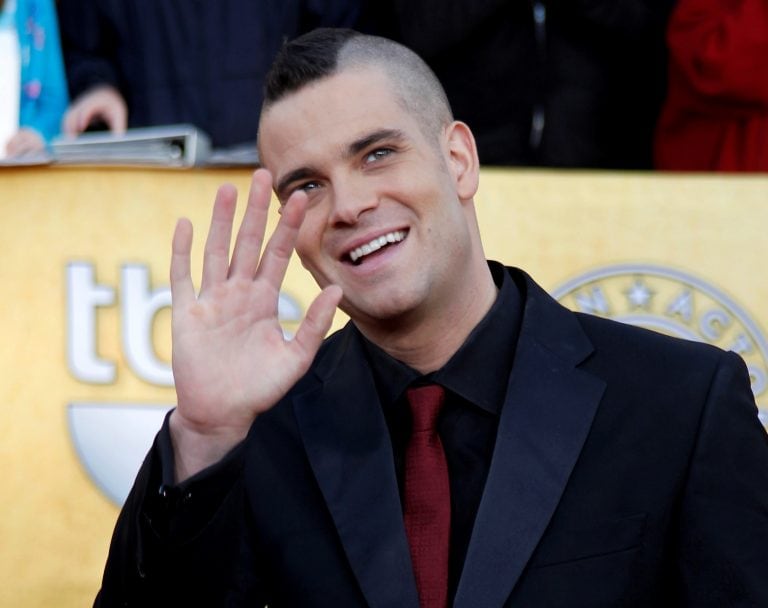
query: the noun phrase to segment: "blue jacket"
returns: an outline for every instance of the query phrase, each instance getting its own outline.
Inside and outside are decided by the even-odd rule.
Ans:
[[[47,142],[60,132],[61,121],[68,104],[67,87],[60,43],[56,11],[53,0],[17,0],[15,15],[15,23],[20,47],[21,69],[21,91],[19,111],[19,126],[35,129]]]

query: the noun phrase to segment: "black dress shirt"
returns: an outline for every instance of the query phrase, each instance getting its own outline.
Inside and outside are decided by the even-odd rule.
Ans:
[[[449,604],[453,600],[461,573],[475,518],[490,465],[501,408],[503,404],[514,357],[521,316],[519,291],[504,267],[496,262],[489,262],[499,292],[493,306],[460,348],[443,367],[425,376],[395,359],[361,336],[366,348],[391,436],[396,471],[402,502],[405,452],[411,429],[410,411],[404,395],[406,388],[414,384],[437,383],[446,389],[445,402],[438,421],[438,431],[446,454],[451,492],[451,532],[449,572]]]

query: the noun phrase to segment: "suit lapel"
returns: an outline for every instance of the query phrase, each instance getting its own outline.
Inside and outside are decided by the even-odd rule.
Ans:
[[[347,327],[343,332],[340,345],[327,354],[317,367],[323,383],[295,398],[294,407],[299,427],[310,463],[334,521],[343,546],[366,600],[371,607],[418,608],[418,599],[403,522],[391,445],[385,419],[381,410],[373,379],[365,363],[365,356],[352,328]]]
[[[454,605],[458,608],[502,606],[514,587],[544,532],[556,508],[585,440],[604,388],[603,382],[575,367],[593,350],[572,313],[561,307],[527,277],[526,300],[514,365],[501,417],[491,466],[477,515]]]

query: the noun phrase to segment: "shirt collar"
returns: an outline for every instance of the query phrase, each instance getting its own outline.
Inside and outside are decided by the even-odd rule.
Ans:
[[[498,413],[503,403],[512,366],[521,316],[520,292],[502,264],[489,260],[489,265],[495,283],[499,291],[495,301],[490,310],[472,331],[460,348],[443,367],[425,376],[389,355],[380,348],[360,335],[371,364],[382,404],[386,407],[396,401],[410,384],[421,382],[437,383],[466,400],[492,413]]]

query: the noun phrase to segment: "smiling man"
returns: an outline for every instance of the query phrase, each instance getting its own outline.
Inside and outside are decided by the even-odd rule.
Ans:
[[[260,125],[259,147],[264,169],[257,170],[230,257],[236,192],[228,185],[218,191],[206,245],[200,293],[195,293],[190,275],[191,224],[181,219],[174,236],[171,281],[173,293],[173,363],[178,403],[157,438],[118,521],[97,605],[486,607],[517,606],[768,606],[768,441],[758,418],[745,366],[737,355],[563,309],[522,271],[485,260],[474,209],[480,167],[470,127],[453,119],[440,84],[416,55],[395,43],[345,30],[318,30],[287,44],[271,69]],[[278,293],[293,249],[322,289],[293,340],[285,340],[277,320]],[[275,187],[282,213],[274,234],[263,244],[271,188]],[[345,328],[324,340],[337,305],[352,318]]]

